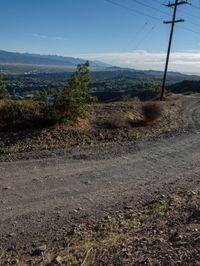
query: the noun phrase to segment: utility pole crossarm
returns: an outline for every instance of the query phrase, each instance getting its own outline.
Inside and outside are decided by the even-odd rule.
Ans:
[[[175,23],[185,22],[185,20],[183,19],[178,19],[180,20],[175,20]],[[174,22],[172,21],[165,21],[162,23],[167,24],[172,24]]]
[[[188,1],[181,1],[176,4],[177,3],[171,3],[169,2],[168,4],[164,4],[164,6],[169,7],[173,7],[184,4],[188,4]]]

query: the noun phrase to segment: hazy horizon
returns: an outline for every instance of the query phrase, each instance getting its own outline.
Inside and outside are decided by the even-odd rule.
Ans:
[[[0,49],[3,51],[17,53],[28,54],[32,54],[48,56],[56,56],[71,57],[78,58],[86,60],[95,61],[100,61],[103,63],[109,64],[114,67],[128,68],[132,69],[141,70],[148,70],[163,71],[165,62],[166,54],[164,53],[155,53],[151,54],[146,52],[147,51],[142,51],[134,52],[126,54],[95,54],[97,55],[89,54],[67,55],[63,54],[59,54],[51,53],[53,54],[45,53],[33,53],[29,51],[5,50]],[[188,55],[188,53],[171,53],[171,60],[170,64],[169,71],[175,72],[179,72],[184,74],[193,75],[200,75],[200,69],[197,68],[196,71],[189,71],[183,67],[177,68],[181,65],[185,66],[185,65],[182,61],[182,65],[180,59],[182,55]],[[143,60],[143,65],[138,61]],[[177,65],[177,59],[180,60]],[[198,55],[200,59],[200,54],[198,54]],[[130,62],[132,59],[133,63]],[[192,52],[191,55],[192,57]],[[187,59],[188,61],[188,56]],[[146,62],[145,60],[146,57]]]

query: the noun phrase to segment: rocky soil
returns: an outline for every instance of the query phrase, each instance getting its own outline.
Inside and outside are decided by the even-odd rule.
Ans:
[[[0,265],[52,265],[61,264],[70,266],[75,265],[199,265],[199,227],[200,145],[200,96],[195,94],[190,96],[177,96],[177,101],[181,102],[178,121],[182,121],[179,129],[171,130],[164,134],[159,134],[159,137],[143,138],[137,141],[102,143],[91,145],[76,146],[66,150],[58,150],[26,153],[1,157],[0,174]]]
[[[176,194],[161,196],[139,208],[135,208],[131,206],[125,206],[119,211],[112,215],[108,215],[98,220],[86,220],[73,226],[72,228],[61,235],[55,234],[53,241],[39,246],[33,245],[29,252],[22,250],[19,251],[14,248],[1,255],[3,265],[13,264],[24,265],[44,265],[48,266],[59,265],[103,265],[153,265],[200,265],[200,191],[197,187],[195,191],[186,191]]]

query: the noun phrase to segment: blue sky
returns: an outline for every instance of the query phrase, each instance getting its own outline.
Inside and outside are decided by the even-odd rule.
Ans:
[[[82,57],[92,59],[99,59],[112,64],[145,69],[162,69],[166,52],[170,26],[162,24],[162,20],[169,19],[172,13],[172,9],[162,6],[163,0],[111,0],[111,2],[104,0],[0,0],[1,6],[0,13],[1,30],[0,41],[0,49],[11,51],[28,52],[46,54],[53,54]],[[194,6],[184,5],[179,8],[178,18],[184,18],[187,22],[179,24],[176,28],[171,61],[171,70],[187,71],[189,66],[191,72],[200,72],[200,0],[191,0]],[[151,8],[144,6],[148,4]]]

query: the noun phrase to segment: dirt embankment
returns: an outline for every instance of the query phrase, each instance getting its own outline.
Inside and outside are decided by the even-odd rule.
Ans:
[[[14,132],[8,131],[0,131],[0,154],[4,155],[9,154],[14,154],[20,152],[24,152],[44,150],[67,149],[70,147],[78,145],[94,145],[98,143],[108,143],[117,142],[132,141],[153,136],[161,135],[161,133],[176,129],[180,126],[179,114],[181,106],[181,101],[173,99],[170,101],[162,104],[164,110],[163,115],[155,124],[146,125],[143,121],[142,107],[145,103],[137,102],[119,102],[107,104],[96,104],[88,109],[87,119],[81,121],[75,125],[57,125],[52,127],[41,129],[32,129],[34,128]]]

